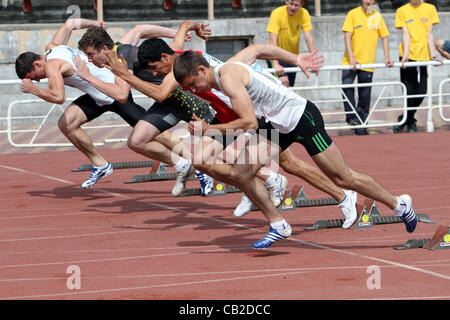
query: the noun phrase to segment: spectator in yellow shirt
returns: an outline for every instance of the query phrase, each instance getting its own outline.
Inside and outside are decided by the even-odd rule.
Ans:
[[[432,29],[433,25],[438,24],[439,20],[435,6],[431,4],[425,3],[421,0],[409,0],[411,1],[396,10],[395,27],[402,30],[402,42],[399,49],[401,63],[417,61],[428,61],[433,60],[443,62],[436,55],[436,51]],[[405,84],[408,95],[421,95],[427,92],[427,66],[413,67],[408,67],[402,66],[400,73],[401,82]],[[406,124],[408,132],[417,132],[416,120],[414,117],[417,110],[408,110],[406,122],[402,125],[393,128],[394,133],[401,133]],[[422,102],[425,97],[407,98],[407,104],[408,108],[417,108]],[[398,121],[402,120],[402,115],[399,115]]]
[[[274,9],[271,13],[268,25],[266,30],[269,34],[269,44],[277,46],[295,54],[299,54],[299,47],[301,31],[303,31],[309,52],[313,52],[315,49],[312,33],[312,29],[311,18],[307,10],[302,7],[306,1],[304,0],[285,0],[286,5]],[[296,73],[284,73],[284,68],[289,67],[295,67],[297,66],[275,60],[267,61],[269,68],[275,68],[277,74],[284,86],[289,87],[295,84]]]
[[[389,55],[388,29],[382,16],[374,7],[376,0],[361,0],[361,6],[353,9],[348,12],[342,29],[344,33],[346,51],[341,64],[353,66],[351,69],[343,70],[342,75],[342,84],[352,84],[357,77],[358,83],[372,83],[373,69],[356,69],[359,64],[373,64],[375,60],[378,38],[382,39],[386,67],[392,67],[394,64]],[[358,102],[355,106],[355,97],[354,88],[349,88],[343,89],[344,94],[343,98],[350,102],[344,101],[344,107],[346,112],[346,123],[353,125],[358,125],[362,123],[366,120],[369,113],[371,94],[371,86],[358,87]],[[355,134],[360,135],[364,135],[368,134],[367,129],[363,128],[355,129]]]

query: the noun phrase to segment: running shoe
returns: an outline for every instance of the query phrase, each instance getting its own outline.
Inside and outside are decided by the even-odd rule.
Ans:
[[[356,208],[357,194],[355,191],[349,190],[344,190],[346,197],[338,206],[342,211],[345,218],[344,222],[342,226],[343,229],[347,229],[353,225],[357,218],[357,210]]]
[[[272,202],[276,208],[280,206],[284,197],[285,192],[287,187],[287,178],[279,173],[278,176],[278,183],[273,187],[268,189],[269,195]],[[252,210],[257,209],[253,204],[251,200],[244,194],[242,197],[241,201],[238,205],[233,212],[236,217],[240,217],[246,214]]]
[[[233,212],[236,217],[240,217],[246,214],[250,211],[251,211],[253,203],[252,202],[244,193],[241,200],[241,201],[238,206],[237,206]]]
[[[173,187],[172,191],[172,195],[175,196],[179,196],[185,189],[186,183],[189,178],[194,174],[195,169],[192,164],[188,163],[190,164],[186,164],[182,170],[178,172],[177,173],[176,181]]]
[[[292,230],[290,225],[288,224],[286,228],[282,229],[275,229],[271,227],[269,231],[262,239],[257,241],[253,243],[253,248],[258,249],[265,249],[270,247],[274,242],[286,239],[292,234]]]
[[[214,181],[213,178],[197,170],[196,169],[195,174],[200,183],[201,189],[201,196],[205,197],[208,196],[212,193],[214,185]]]
[[[418,220],[413,208],[412,204],[412,200],[410,196],[406,194],[399,196],[402,201],[401,205],[404,206],[404,210],[402,215],[400,217],[405,224],[407,232],[411,233],[414,232],[418,222]]]
[[[284,197],[288,182],[286,177],[280,174],[278,174],[278,180],[277,184],[273,187],[268,189],[270,197],[271,200],[275,207],[279,207],[284,198]]]
[[[95,167],[93,167],[90,173],[89,178],[80,186],[83,188],[87,188],[91,187],[98,181],[102,178],[107,176],[111,174],[113,172],[113,168],[111,164],[111,163],[108,162],[106,166],[101,168]]]

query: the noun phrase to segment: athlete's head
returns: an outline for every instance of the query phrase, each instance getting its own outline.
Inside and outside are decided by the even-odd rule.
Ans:
[[[20,54],[15,63],[15,67],[17,76],[21,79],[30,79],[35,81],[39,81],[46,77],[44,67],[45,63],[45,59],[41,56],[35,53],[31,52],[27,52]]]
[[[175,78],[180,84],[189,89],[193,92],[203,92],[211,90],[211,80],[209,76],[208,72],[210,65],[204,57],[198,53],[193,51],[186,51],[175,59],[173,66],[173,71]]]
[[[138,52],[138,58],[141,68],[145,68],[151,71],[154,75],[159,76],[164,76],[171,72],[173,60],[172,57],[175,53],[167,44],[164,40],[157,38],[149,38],[142,43],[139,47]]]
[[[88,57],[89,61],[93,63],[99,67],[104,67],[107,61],[107,55],[114,47],[114,42],[106,30],[100,27],[94,27],[89,29],[88,29],[79,41],[78,44],[79,49],[83,51]]]
[[[300,7],[302,7],[304,3],[304,0],[286,0],[285,2],[287,7],[286,8],[288,15],[292,16],[296,14]]]

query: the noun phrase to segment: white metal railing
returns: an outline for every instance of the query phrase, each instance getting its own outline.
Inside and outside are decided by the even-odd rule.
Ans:
[[[62,105],[54,104],[49,104],[50,108],[44,115],[26,116],[14,116],[13,111],[17,105],[24,104],[28,104],[30,105],[38,103],[45,103],[45,101],[38,99],[26,99],[22,100],[17,100],[12,102],[8,105],[6,118],[7,126],[6,130],[0,132],[7,134],[8,141],[11,146],[19,148],[34,147],[64,147],[73,146],[73,143],[37,143],[36,140],[39,136],[39,134],[49,118],[52,113],[56,110],[60,110],[62,115],[64,111]],[[18,120],[26,120],[35,120],[39,123],[35,124],[38,128],[26,129],[13,129],[13,121]],[[82,126],[82,128],[86,130],[93,129],[108,129],[122,127],[130,127],[125,121],[124,124],[98,125],[91,123]],[[13,140],[13,133],[28,133],[32,134],[31,138],[27,142],[18,143]],[[104,139],[104,142],[93,142],[94,146],[102,146],[106,143],[123,142],[127,140],[126,138],[119,138],[115,139]],[[143,95],[134,95],[132,99],[149,98]],[[71,102],[77,98],[66,98],[66,102]]]
[[[444,114],[443,107],[444,109],[444,103],[443,98],[444,94],[443,92],[443,88],[446,83],[450,82],[450,78],[442,80],[439,86],[439,113],[441,118],[445,121],[450,122],[450,118],[447,118]],[[449,104],[445,106],[450,108],[450,104]],[[445,94],[446,96],[450,96],[450,94]]]
[[[381,92],[371,107],[369,115],[365,122],[359,121],[363,124],[356,126],[352,126],[344,124],[344,117],[347,112],[343,111],[322,111],[326,124],[326,128],[330,130],[339,129],[350,129],[376,127],[391,126],[403,124],[406,120],[407,106],[407,98],[414,97],[428,97],[426,106],[415,108],[427,110],[427,131],[434,131],[434,127],[432,110],[438,107],[440,116],[443,121],[450,121],[450,119],[444,116],[444,107],[450,107],[450,105],[444,105],[444,96],[450,96],[444,92],[444,88],[450,79],[446,79],[441,82],[439,86],[439,93],[433,94],[432,90],[433,70],[443,70],[436,67],[431,67],[440,63],[431,61],[428,62],[408,62],[404,64],[408,67],[419,66],[428,66],[428,90],[426,94],[422,95],[407,96],[405,86],[400,82],[374,82],[367,84],[352,84],[346,85],[340,84],[336,85],[330,84],[330,72],[348,69],[352,68],[349,66],[324,66],[317,77],[313,86],[299,87],[293,87],[292,90],[300,91],[309,90],[332,90],[341,89],[341,94],[343,88],[355,88],[368,86],[381,88]],[[8,106],[7,117],[0,119],[7,122],[7,130],[0,130],[0,133],[7,133],[9,143],[15,147],[47,147],[72,146],[72,143],[37,143],[35,142],[41,130],[48,119],[50,114],[56,109],[63,111],[62,105],[52,105],[47,113],[41,116],[13,116],[13,110],[17,105],[26,103],[29,104],[40,102],[45,103],[42,99],[25,99],[27,100],[14,101]],[[37,129],[29,129],[23,130],[13,129],[13,121],[23,119],[42,119]],[[374,114],[382,112],[389,112],[392,111],[400,111],[404,115],[400,121],[383,121],[372,118]],[[28,143],[16,143],[13,139],[13,133],[18,133],[20,132],[32,132],[33,136]],[[312,100],[315,104],[339,102],[341,106],[344,101],[348,102],[352,109],[352,112],[359,118],[355,108],[344,94],[344,98],[323,100]],[[387,99],[400,99],[401,101],[398,106],[383,108],[378,106],[381,100]],[[390,86],[400,86],[402,94],[388,97],[384,95],[385,89]],[[127,127],[125,121],[123,125],[115,125],[99,126],[91,123],[89,126],[83,126],[84,129],[90,129],[111,128],[120,126]],[[385,64],[379,63],[377,64],[363,65],[359,65],[357,69],[368,68],[386,68]],[[8,85],[21,84],[21,80],[0,80],[0,85]],[[126,138],[118,139],[105,139],[104,142],[96,142],[95,145],[100,146],[108,142],[126,141]],[[319,78],[326,72],[329,74],[325,84],[319,85]],[[341,116],[339,124],[335,124],[332,119],[327,122],[327,117],[337,117]],[[439,105],[433,106],[431,98],[439,96]],[[285,72],[299,72],[300,68],[285,68]],[[149,98],[143,95],[135,94],[134,99],[145,98]],[[450,60],[445,60],[444,65],[450,65]],[[401,63],[395,63],[394,67],[401,67]],[[270,72],[274,72],[274,69],[265,69]],[[66,101],[72,101],[76,98],[71,98]],[[46,83],[47,79],[40,82]]]
[[[444,85],[448,81],[444,80],[441,82],[439,92],[435,94],[433,92],[433,71],[446,66],[450,65],[450,60],[443,60],[443,67],[439,62],[433,61],[411,62],[406,62],[404,65],[408,67],[427,66],[428,79],[427,80],[427,93],[420,95],[407,95],[407,98],[418,97],[427,97],[427,105],[425,106],[414,108],[407,108],[410,110],[427,110],[427,118],[426,127],[428,132],[434,132],[433,109],[440,109],[440,115],[443,121],[450,121],[450,119],[444,117],[442,110],[444,106],[442,105],[444,93],[443,89]],[[319,76],[315,76],[315,83],[313,86],[299,87],[294,87],[291,89],[300,91],[308,90],[312,90],[336,88],[345,88],[349,86],[345,85],[330,85],[330,71],[337,71],[352,69],[352,66],[346,65],[337,65],[333,66],[325,66],[320,69],[319,75],[327,71],[327,85],[319,85]],[[373,123],[369,124],[370,119],[368,118],[362,125],[356,126],[344,125],[330,126],[326,125],[326,129],[348,129],[373,127],[378,125]],[[358,65],[356,69],[374,69],[387,68],[384,63],[377,63],[375,64],[368,64]],[[404,116],[400,122],[382,124],[382,126],[395,125],[403,124],[406,120],[406,114],[404,105],[402,109],[389,108],[389,111],[402,110]],[[293,67],[289,68],[284,68],[285,72],[297,72],[302,71],[297,67]],[[434,106],[432,102],[433,97],[439,97],[439,104]],[[392,68],[398,68],[402,67],[401,62],[396,62]],[[368,85],[360,85],[356,84],[351,86],[355,87],[362,86],[373,86],[377,83],[372,83]],[[355,107],[347,100],[356,115]],[[270,72],[275,72],[275,68],[265,69]],[[345,100],[332,100],[332,102],[341,102]],[[328,112],[322,112],[325,117]],[[346,115],[345,111],[339,114]],[[407,89],[403,88],[405,94]],[[431,66],[439,66],[433,68]],[[316,103],[318,101],[312,101]]]

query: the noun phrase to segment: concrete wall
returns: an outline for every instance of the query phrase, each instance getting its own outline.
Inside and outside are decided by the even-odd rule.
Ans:
[[[42,52],[60,24],[33,24],[31,25],[3,25],[0,30],[0,80],[17,79],[14,68],[14,62],[19,53],[26,51]],[[316,46],[324,55],[326,65],[340,65],[345,50],[341,28],[345,17],[342,15],[329,17],[312,17],[313,27],[313,34]],[[268,37],[265,31],[268,20],[267,18],[256,18],[252,19],[241,19],[219,20],[210,21],[210,25],[215,37],[236,36],[251,37],[253,43],[267,43]],[[20,93],[20,85],[0,85],[0,118],[5,117],[8,104],[12,101],[18,99],[27,99],[33,96]],[[391,33],[390,38],[390,54],[393,61],[398,61],[398,45],[401,39],[400,32],[393,28],[395,17],[393,13],[386,13],[384,17]],[[450,27],[450,13],[439,13],[441,23],[434,28],[435,38],[449,38],[448,31]],[[374,81],[399,81],[399,69],[381,69],[375,71]],[[114,22],[108,24],[108,31],[115,40],[137,23],[122,23]],[[449,67],[433,68],[433,78],[435,89],[439,81],[450,76]],[[329,80],[335,84],[340,84],[340,72],[335,72],[329,75],[324,72],[319,77],[319,83],[324,83]],[[186,48],[205,50],[205,43],[199,39],[195,39],[191,43],[187,43]],[[84,31],[76,31],[70,40],[69,45],[75,47],[83,32]],[[309,98],[315,98],[328,97],[330,92],[304,93]],[[180,21],[150,22],[152,23],[175,28],[179,25]],[[297,77],[297,85],[305,86],[311,84],[300,73]],[[384,62],[384,57],[380,43],[378,49],[376,62]],[[72,89],[67,89],[68,96],[79,96],[79,91]],[[302,39],[300,48],[304,51],[306,47]],[[331,104],[324,108],[331,108],[342,107]],[[266,66],[264,62],[260,61],[261,65]]]

